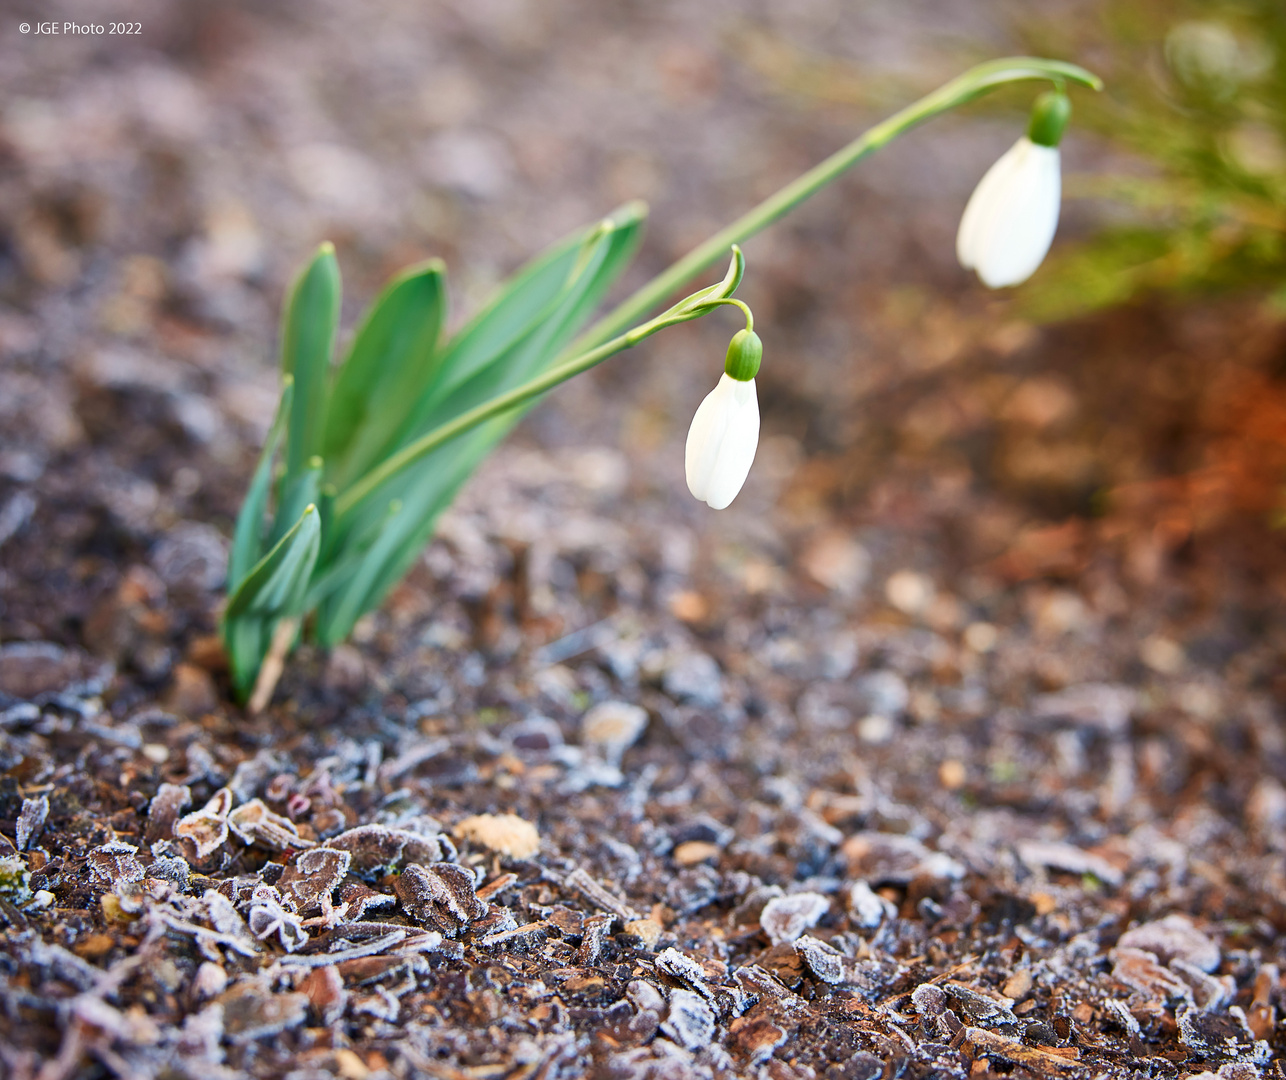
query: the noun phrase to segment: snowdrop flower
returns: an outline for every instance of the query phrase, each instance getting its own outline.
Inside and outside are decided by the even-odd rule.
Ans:
[[[685,451],[685,468],[688,487],[693,495],[714,509],[727,508],[743,486],[756,452],[760,426],[760,420],[754,379],[762,354],[762,342],[753,330],[738,331],[730,343],[724,373],[716,386],[701,403],[691,424]]]
[[[992,289],[1020,284],[1033,274],[1049,250],[1058,222],[1061,192],[1059,142],[1070,114],[1070,102],[1065,94],[1055,91],[1042,95],[1035,104],[1028,132],[988,170],[971,196],[961,220],[957,240],[957,256],[963,268],[976,270],[983,283]]]

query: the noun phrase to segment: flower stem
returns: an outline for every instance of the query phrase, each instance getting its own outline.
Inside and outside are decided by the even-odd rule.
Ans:
[[[335,519],[345,515],[389,479],[443,444],[477,426],[524,404],[574,376],[629,348],[662,327],[654,320],[558,364],[550,370],[520,386],[469,409],[410,443],[386,459],[335,498],[333,512]]]
[[[771,224],[866,156],[917,125],[1007,83],[1035,79],[1058,81],[1064,79],[1098,90],[1102,82],[1091,73],[1073,64],[1023,56],[982,63],[872,128],[717,233],[634,293],[572,344],[563,355],[568,357],[538,377],[467,411],[403,447],[338,495],[332,510],[336,519],[350,512],[388,480],[445,443],[484,422],[525,404],[553,387],[613,356],[672,323],[697,317],[728,297],[689,298],[694,302],[680,312],[678,308],[626,330],[677,289],[744,240]],[[729,278],[723,284],[727,293],[736,283]],[[740,254],[734,254],[734,269],[741,265]]]
[[[577,354],[613,337],[722,256],[732,244],[743,242],[786,214],[860,160],[912,128],[1000,86],[1013,82],[1036,79],[1060,83],[1063,79],[1098,90],[1102,87],[1101,79],[1077,65],[1039,58],[1017,57],[987,62],[976,66],[873,127],[698,246],[621,303],[572,344],[567,352]]]

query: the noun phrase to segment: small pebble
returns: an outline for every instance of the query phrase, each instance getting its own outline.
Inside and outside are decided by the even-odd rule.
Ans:
[[[963,634],[964,644],[973,651],[979,653],[988,653],[996,647],[999,635],[997,628],[993,624],[986,622],[974,622],[967,626]]]
[[[683,866],[691,866],[718,858],[721,851],[718,845],[705,841],[694,840],[680,844],[674,849],[672,857],[677,864]]]
[[[648,949],[653,949],[663,934],[663,926],[652,918],[627,921],[624,927],[625,932],[641,940]]]
[[[1139,655],[1144,664],[1158,674],[1171,675],[1181,670],[1186,660],[1182,647],[1169,638],[1157,635],[1153,635],[1144,639],[1140,644]]]
[[[932,602],[935,592],[934,584],[927,576],[913,571],[904,569],[896,572],[887,579],[885,586],[885,597],[892,606],[905,614],[914,616],[923,613]]]
[[[700,706],[712,707],[720,704],[724,693],[721,673],[715,660],[704,653],[688,651],[682,654],[667,669],[663,677],[663,688],[668,695],[677,700]]]
[[[860,592],[869,577],[870,558],[864,547],[843,532],[827,532],[811,543],[801,557],[801,567],[815,582],[845,597],[851,597]]]
[[[228,975],[224,968],[214,963],[206,961],[199,966],[195,974],[192,986],[193,993],[198,998],[212,997],[223,992],[228,982]]]
[[[1029,992],[1033,984],[1033,978],[1031,972],[1026,969],[1020,969],[1012,974],[1005,983],[1002,990],[1003,994],[1014,1001],[1021,1001]]]
[[[965,765],[957,759],[948,759],[940,764],[938,772],[939,781],[946,790],[957,790],[964,786],[967,780],[967,771]]]
[[[619,763],[621,756],[640,738],[648,723],[648,712],[639,706],[620,701],[605,701],[596,705],[585,714],[581,721],[581,740],[585,745],[599,748],[606,759],[614,764]]]
[[[894,733],[894,723],[889,717],[878,714],[871,714],[859,721],[857,726],[858,734],[862,741],[874,745],[881,745],[890,741]]]

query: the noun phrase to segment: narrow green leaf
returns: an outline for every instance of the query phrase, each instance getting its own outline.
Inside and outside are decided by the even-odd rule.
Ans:
[[[274,619],[248,615],[223,622],[223,635],[233,684],[238,700],[244,702],[250,694],[256,680],[263,659],[270,645]]]
[[[299,614],[320,545],[320,518],[315,506],[309,505],[295,524],[260,561],[231,596],[224,614],[225,621],[230,622],[243,615],[279,616]]]
[[[326,242],[292,285],[283,311],[282,372],[293,376],[295,385],[287,439],[286,476],[291,477],[303,470],[311,457],[320,452],[326,411],[330,363],[334,348],[340,310],[341,282],[333,246]]]
[[[437,368],[442,354],[436,349],[446,314],[445,270],[441,260],[432,260],[404,271],[390,282],[366,313],[355,334],[347,356],[334,378],[323,441],[331,481],[341,487],[364,473],[382,456],[381,452],[397,434]]]
[[[541,327],[551,330],[569,318],[584,319],[600,301],[636,249],[645,213],[644,205],[631,202],[602,221],[565,239],[522,268],[448,344],[434,379],[424,391],[398,442],[399,446],[480,400],[518,383],[531,368],[532,349],[514,353],[521,343]],[[463,395],[469,404],[461,404],[455,393],[467,386],[472,388]],[[559,335],[558,346],[566,343]]]
[[[265,518],[271,486],[273,464],[284,432],[293,394],[293,376],[287,374],[283,379],[282,393],[277,410],[237,519],[229,560],[227,579],[229,593],[235,590],[264,553]]]
[[[323,459],[314,455],[299,474],[281,477],[273,526],[269,536],[269,542],[274,545],[296,524],[307,507],[317,505],[321,500],[320,490],[324,467]]]

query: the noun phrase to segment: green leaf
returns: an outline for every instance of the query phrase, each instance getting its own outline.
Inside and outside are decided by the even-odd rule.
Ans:
[[[223,622],[223,636],[233,684],[238,700],[244,702],[251,693],[264,657],[270,645],[274,619],[254,616],[243,616]]]
[[[438,367],[442,354],[436,350],[447,310],[443,263],[432,260],[404,271],[390,282],[366,313],[355,334],[347,356],[333,382],[323,441],[323,453],[328,463],[330,480],[340,487],[357,478],[379,461]]]
[[[340,309],[341,282],[333,246],[326,242],[292,284],[284,309],[281,363],[284,374],[293,376],[295,386],[287,437],[286,476],[291,477],[303,470],[310,458],[321,451],[327,401],[330,362],[334,349]]]
[[[280,484],[273,528],[270,534],[270,543],[276,544],[297,522],[307,507],[317,506],[321,499],[320,491],[324,465],[322,457],[314,456],[308,461],[304,470],[293,476],[288,475],[283,477]]]
[[[300,614],[310,575],[315,565],[320,544],[320,518],[315,506],[309,505],[296,523],[259,562],[230,597],[224,616],[225,621],[230,622],[243,615],[279,616]]]
[[[222,633],[229,660],[233,683],[239,698],[244,700],[252,688],[271,641],[273,629],[280,618],[299,614],[303,609],[308,583],[316,564],[320,541],[320,517],[316,508],[309,505],[295,524],[258,563],[232,593],[222,619]]]
[[[448,345],[435,378],[422,395],[397,444],[402,445],[474,405],[520,383],[553,360],[624,269],[639,244],[645,211],[644,205],[631,202],[602,221],[566,239],[521,269]]]
[[[264,548],[265,518],[271,486],[273,463],[284,432],[293,394],[293,376],[287,374],[283,379],[282,393],[274,419],[259,459],[237,520],[230,554],[227,578],[229,592],[234,591],[262,556]]]

